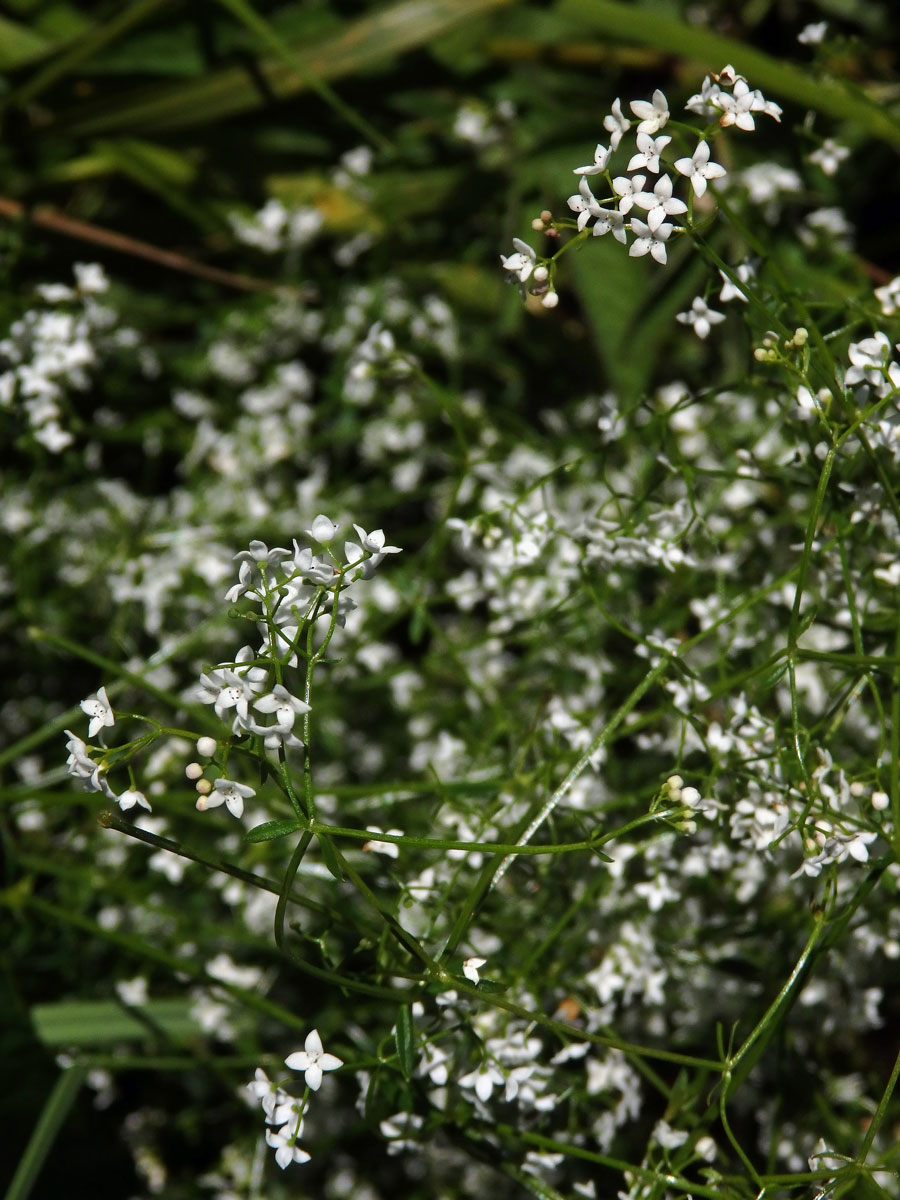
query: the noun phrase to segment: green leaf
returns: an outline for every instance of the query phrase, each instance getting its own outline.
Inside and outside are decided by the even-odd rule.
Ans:
[[[311,77],[323,82],[363,74],[395,55],[419,47],[475,15],[508,4],[512,0],[433,0],[426,4],[418,0],[405,0],[397,5],[379,7],[355,21],[348,22],[339,33],[311,46],[307,40],[286,45],[294,63],[290,66],[282,54],[262,60],[258,66],[270,92],[281,99],[309,90]],[[271,102],[242,66],[209,73],[196,81],[138,88],[121,96],[115,107],[106,100],[75,110],[67,127],[86,134],[195,126],[256,109]]]
[[[330,838],[322,834],[318,834],[318,840],[322,855],[323,860],[330,873],[339,881],[343,881],[344,876],[340,864],[335,848]]]
[[[67,1001],[36,1005],[29,1010],[37,1035],[48,1047],[102,1045],[126,1040],[147,1039],[148,1026],[115,1000]],[[201,1030],[190,1014],[191,1001],[185,998],[151,1000],[140,1009],[154,1024],[176,1039],[194,1036]]]
[[[45,1104],[26,1148],[20,1159],[15,1175],[5,1195],[5,1200],[25,1200],[29,1196],[46,1159],[53,1146],[57,1133],[74,1103],[87,1072],[86,1066],[76,1064],[62,1072]]]
[[[478,985],[478,990],[488,994],[498,994],[505,993],[508,989],[507,985],[501,984],[500,982],[481,976]]]
[[[278,839],[299,831],[303,828],[302,824],[295,819],[284,819],[282,820],[274,820],[263,823],[249,830],[246,836],[247,841],[253,843],[259,843]]]
[[[415,1029],[411,1006],[405,1005],[399,1008],[395,1031],[395,1038],[401,1071],[405,1079],[411,1079],[415,1061]]]
[[[806,70],[771,56],[745,43],[663,12],[659,8],[614,0],[559,0],[555,11],[561,16],[578,22],[586,29],[606,37],[618,37],[627,43],[648,46],[700,65],[701,70],[719,70],[725,63],[732,63],[737,71],[750,77],[750,87],[759,87],[771,98],[778,97],[842,120],[853,120],[873,135],[893,144],[900,143],[900,123],[886,108],[835,79],[815,77]]]
[[[0,70],[10,70],[42,56],[49,50],[51,43],[31,30],[0,15]]]

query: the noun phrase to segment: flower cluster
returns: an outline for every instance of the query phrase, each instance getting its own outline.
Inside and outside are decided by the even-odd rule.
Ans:
[[[267,1144],[274,1149],[277,1163],[283,1169],[293,1162],[302,1163],[308,1162],[311,1156],[297,1143],[303,1132],[305,1115],[308,1109],[310,1091],[319,1091],[324,1073],[335,1070],[343,1065],[343,1060],[325,1051],[318,1031],[315,1029],[306,1037],[303,1050],[294,1052],[285,1059],[285,1064],[291,1070],[304,1072],[306,1090],[302,1098],[298,1099],[270,1080],[262,1068],[256,1068],[255,1077],[247,1086],[264,1110],[267,1128],[265,1136]]]
[[[690,230],[694,200],[704,199],[709,183],[727,175],[724,167],[712,160],[708,138],[717,128],[754,129],[756,113],[780,119],[780,107],[767,99],[729,65],[717,75],[705,77],[701,91],[689,99],[684,109],[707,120],[707,128],[700,131],[692,153],[668,163],[664,155],[673,138],[663,132],[670,118],[668,101],[662,90],[656,88],[650,101],[630,101],[631,118],[624,114],[619,97],[603,122],[608,144],[597,143],[592,163],[573,169],[580,178],[578,193],[568,198],[568,207],[576,214],[575,229],[583,235],[589,228],[593,237],[610,233],[636,257],[648,255],[661,264],[667,263],[667,245],[671,236]],[[533,293],[546,308],[558,303],[553,281],[555,262],[565,246],[550,259],[540,259],[535,250],[520,239],[514,239],[515,253],[500,258],[508,277],[521,286],[531,279]],[[612,159],[631,126],[635,125],[635,148],[621,174],[613,174]],[[570,222],[554,222],[547,211],[532,223],[535,230],[555,235]],[[675,179],[662,168],[668,165],[689,181],[692,193],[687,202],[675,195]],[[598,199],[588,180],[597,177],[606,185],[606,195]],[[687,218],[687,225],[676,225],[673,218]]]
[[[105,358],[118,349],[135,347],[138,339],[135,331],[118,326],[118,313],[97,299],[107,291],[110,283],[100,265],[79,263],[74,265],[75,287],[64,284],[47,284],[37,287],[38,296],[45,307],[31,308],[10,326],[7,336],[0,340],[0,409],[18,402],[36,441],[52,454],[58,454],[74,443],[74,435],[66,426],[66,398],[69,392],[86,392]]]

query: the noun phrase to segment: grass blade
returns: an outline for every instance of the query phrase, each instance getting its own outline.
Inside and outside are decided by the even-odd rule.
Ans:
[[[78,1063],[63,1071],[46,1102],[5,1196],[5,1200],[25,1200],[30,1194],[57,1135],[75,1100],[86,1075],[86,1068]]]
[[[405,51],[422,46],[467,19],[510,4],[513,0],[404,0],[347,24],[341,32],[312,47],[290,45],[291,66],[280,58],[264,60],[259,67],[271,92],[280,98],[295,95],[309,89],[309,78],[325,81],[352,76]],[[250,111],[263,103],[258,87],[242,67],[224,69],[193,82],[139,89],[122,95],[114,108],[106,101],[75,111],[64,127],[78,135],[125,131],[174,129],[200,125]]]

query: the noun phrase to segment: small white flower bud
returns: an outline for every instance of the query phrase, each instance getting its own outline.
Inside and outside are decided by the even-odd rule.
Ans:
[[[889,807],[890,801],[888,794],[882,791],[874,791],[871,797],[871,801],[872,807],[879,811],[884,811]]]
[[[798,327],[795,331],[793,337],[793,343],[798,347],[806,344],[809,339],[809,331],[804,327]]]
[[[215,754],[217,747],[217,743],[214,738],[207,736],[203,736],[198,739],[197,744],[197,753],[205,757],[210,757]]]
[[[542,232],[544,229],[544,224],[543,220],[539,217],[536,218],[531,221],[531,227],[534,231],[538,232]]]
[[[212,790],[212,783],[207,779],[203,778],[198,780],[195,786],[201,798],[207,796]],[[200,807],[200,801],[196,807]]]
[[[185,768],[185,775],[190,780],[196,780],[202,777],[204,769],[200,763],[196,762],[190,762]]]
[[[549,270],[544,266],[537,266],[533,273],[533,279],[539,283],[545,282],[549,276]]]
[[[541,303],[544,308],[551,309],[555,308],[558,304],[559,299],[557,291],[548,291],[542,298]]]

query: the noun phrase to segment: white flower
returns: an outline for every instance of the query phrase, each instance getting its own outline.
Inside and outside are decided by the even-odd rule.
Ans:
[[[485,1061],[474,1071],[470,1072],[459,1079],[459,1085],[466,1089],[473,1089],[480,1100],[485,1103],[490,1097],[495,1086],[505,1087],[505,1076],[493,1062]]]
[[[259,726],[254,722],[251,726],[254,733],[270,735],[276,733],[283,735],[291,733],[296,716],[310,712],[310,706],[287,691],[283,685],[276,683],[272,692],[253,701],[253,706],[260,712],[275,714],[276,725],[267,727]]]
[[[286,1125],[277,1132],[269,1127],[266,1131],[266,1143],[275,1150],[276,1163],[283,1169],[293,1162],[302,1163],[310,1161],[310,1155],[298,1145],[296,1141],[297,1133],[293,1132],[290,1125]]]
[[[610,135],[610,151],[614,152],[620,144],[623,134],[630,129],[630,120],[623,115],[620,98],[617,97],[612,106],[611,114],[604,118],[603,127]]]
[[[659,1120],[654,1128],[651,1136],[661,1146],[667,1149],[677,1148],[685,1143],[690,1135],[687,1131],[674,1130],[665,1120]]]
[[[707,142],[700,140],[691,158],[681,158],[674,163],[675,167],[680,173],[689,177],[695,195],[701,196],[705,193],[708,180],[722,177],[727,173],[724,167],[717,163],[709,161],[710,148]]]
[[[285,1059],[285,1063],[291,1070],[304,1071],[306,1084],[312,1091],[317,1091],[322,1083],[323,1072],[334,1070],[343,1065],[343,1061],[334,1055],[324,1052],[318,1031],[314,1029],[306,1038],[303,1051],[294,1052]]]
[[[720,270],[719,273],[724,283],[719,294],[719,302],[726,303],[734,299],[747,303],[747,296],[733,282],[729,277]],[[750,263],[741,263],[732,270],[740,282],[745,283],[755,278],[755,270]]]
[[[800,44],[809,45],[816,45],[822,43],[827,31],[827,21],[812,23],[806,25],[797,36],[797,40]]]
[[[227,711],[234,708],[240,722],[246,722],[249,718],[249,705],[254,700],[256,693],[251,685],[259,680],[252,678],[255,672],[239,675],[233,668],[223,667],[201,675],[199,687],[196,696],[201,702],[213,704],[217,715],[225,721]]]
[[[486,964],[486,959],[472,956],[466,959],[462,965],[463,974],[469,981],[476,985],[479,983],[479,968]]]
[[[656,89],[653,94],[651,102],[641,101],[631,101],[630,106],[631,110],[639,119],[638,132],[652,134],[663,128],[669,118],[668,101],[660,89]]]
[[[673,225],[666,223],[660,224],[655,230],[651,230],[648,225],[637,219],[633,219],[631,223],[632,232],[636,235],[636,239],[629,248],[629,255],[637,257],[649,253],[654,260],[664,265],[667,261],[666,243],[673,230]]]
[[[831,138],[826,138],[818,149],[808,156],[808,161],[819,166],[826,175],[833,176],[837,171],[842,161],[849,157],[851,151],[846,147],[841,145]]]
[[[326,544],[332,540],[337,532],[339,527],[337,523],[332,520],[325,514],[318,514],[314,520],[310,529],[304,531],[307,535],[311,537],[319,543]]]
[[[80,705],[82,709],[91,719],[89,727],[88,736],[93,738],[105,727],[112,727],[115,722],[115,717],[108,698],[105,687],[101,686],[96,693],[83,700]]]
[[[710,332],[713,324],[718,324],[726,318],[723,314],[709,308],[703,298],[698,296],[692,302],[690,310],[676,314],[676,320],[683,324],[691,325],[695,333],[700,339],[705,339]]]
[[[536,252],[526,243],[520,239],[514,237],[512,242],[517,252],[509,256],[500,255],[503,267],[517,278],[523,284],[529,277],[534,269],[536,262]]]
[[[601,209],[592,229],[593,236],[602,236],[610,232],[616,240],[623,244],[627,242],[626,230],[624,218],[618,210]]]
[[[244,785],[225,778],[217,778],[214,783],[214,790],[208,795],[199,797],[196,803],[196,808],[201,811],[221,806],[223,802],[234,817],[239,818],[243,815],[243,801],[256,794],[255,790],[248,785]]]
[[[136,789],[128,789],[116,798],[121,810],[126,811],[137,805],[151,812],[151,807],[144,794],[140,791]]]
[[[621,214],[627,214],[636,202],[636,196],[642,192],[646,179],[644,175],[638,175],[631,179],[621,176],[613,179],[613,187],[615,192],[620,198],[618,208]]]
[[[874,294],[879,302],[882,314],[890,316],[900,309],[900,276],[897,276],[885,285],[874,289]]]
[[[592,165],[579,167],[574,169],[574,173],[585,176],[595,175],[605,171],[612,153],[613,147],[609,149],[598,143],[595,150],[594,161]]]
[[[652,194],[641,191],[633,197],[635,205],[648,211],[647,218],[647,224],[653,232],[663,223],[667,216],[674,215],[681,215],[687,211],[687,205],[679,199],[673,196],[673,186],[671,178],[667,175],[661,175],[656,183]]]
[[[720,125],[724,127],[734,125],[741,130],[750,131],[755,130],[755,123],[752,115],[755,105],[756,93],[751,91],[745,80],[739,78],[735,83],[732,93],[720,90],[717,96],[711,100],[713,104],[722,114],[719,120]]]
[[[568,207],[577,214],[577,228],[580,233],[592,217],[598,217],[601,213],[601,207],[593,195],[586,177],[582,176],[579,185],[579,195],[570,196],[567,201]]]
[[[645,168],[653,173],[658,173],[660,169],[660,154],[666,145],[671,141],[670,137],[665,135],[654,139],[647,132],[638,132],[636,138],[638,153],[632,156],[626,168],[629,171]]]
[[[256,1068],[254,1080],[246,1085],[260,1103],[267,1117],[271,1116],[277,1106],[285,1101],[286,1095],[279,1086],[269,1079],[265,1071],[261,1068]]]

